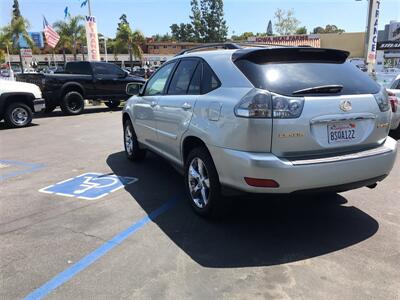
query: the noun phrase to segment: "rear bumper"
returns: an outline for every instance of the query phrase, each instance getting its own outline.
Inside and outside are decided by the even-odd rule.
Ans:
[[[45,99],[41,98],[37,98],[33,100],[34,113],[35,112],[39,112],[43,110],[44,108],[45,110]]]
[[[311,190],[322,190],[343,191],[369,185],[381,180],[389,174],[394,164],[397,152],[397,142],[389,136],[385,143],[378,148],[347,155],[332,157],[326,159],[304,160],[290,160],[277,157],[270,153],[259,153],[238,151],[224,148],[209,146],[210,152],[214,160],[222,184],[241,191],[252,193],[290,193]],[[276,188],[263,188],[250,186],[245,182],[244,177],[275,180],[280,185]]]

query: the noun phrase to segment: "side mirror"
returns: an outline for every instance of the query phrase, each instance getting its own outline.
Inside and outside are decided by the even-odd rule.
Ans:
[[[136,83],[132,82],[134,83],[128,83],[126,87],[126,92],[127,94],[132,96],[137,95],[139,94],[141,89],[143,85],[142,83]]]

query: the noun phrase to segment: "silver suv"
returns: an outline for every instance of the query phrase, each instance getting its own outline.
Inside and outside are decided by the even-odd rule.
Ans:
[[[395,161],[397,142],[388,136],[391,113],[387,92],[346,60],[349,53],[341,50],[294,47],[290,48],[245,48],[229,50],[191,51],[177,56],[165,63],[147,82],[138,95],[130,98],[123,111],[124,143],[128,158],[135,161],[145,158],[146,150],[150,150],[162,156],[183,172],[188,196],[196,212],[205,216],[211,215],[221,207],[223,186],[250,193],[290,193],[304,191],[327,191],[338,192],[365,186],[374,187],[389,174]],[[131,84],[127,88],[129,93],[137,94],[139,86]]]

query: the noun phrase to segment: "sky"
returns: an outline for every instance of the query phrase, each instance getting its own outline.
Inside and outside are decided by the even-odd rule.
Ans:
[[[365,31],[368,0],[230,0],[224,0],[225,19],[229,28],[229,36],[233,33],[238,34],[248,31],[265,33],[269,19],[273,20],[274,13],[278,8],[285,9],[293,9],[297,19],[301,22],[300,26],[306,26],[309,32],[315,27],[333,23],[347,32],[356,32]],[[190,6],[190,0],[91,0],[92,14],[97,17],[98,31],[108,37],[114,37],[119,17],[124,13],[127,15],[132,28],[141,30],[147,37],[156,34],[164,34],[170,31],[169,26],[174,23],[189,22]],[[87,15],[87,7],[79,7],[83,0],[19,0],[21,14],[30,21],[30,31],[42,31],[43,14],[50,24],[64,18],[64,10],[67,5],[72,15]],[[381,0],[381,13],[379,23],[379,30],[391,20],[400,21],[400,0]],[[0,28],[10,23],[13,0],[0,0]]]

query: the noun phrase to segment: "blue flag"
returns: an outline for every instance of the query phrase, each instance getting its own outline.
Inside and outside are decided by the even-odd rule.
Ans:
[[[68,6],[66,6],[64,10],[64,19],[65,17],[66,19],[69,14],[68,10]]]
[[[81,9],[82,7],[87,5],[88,0],[84,0],[81,4]]]

